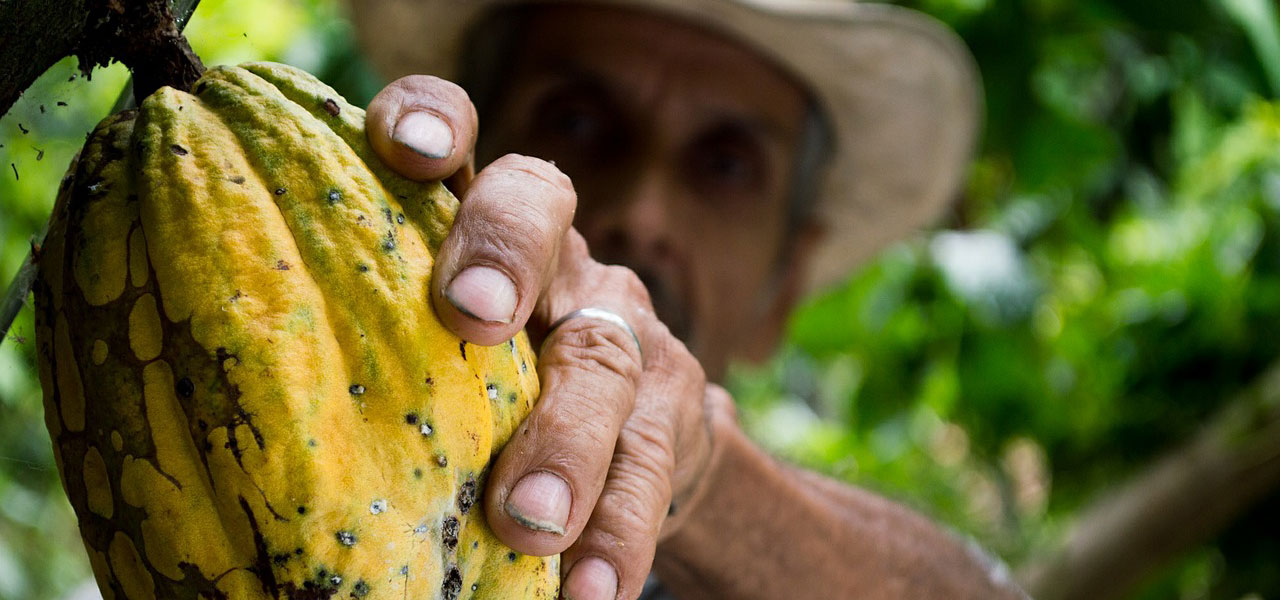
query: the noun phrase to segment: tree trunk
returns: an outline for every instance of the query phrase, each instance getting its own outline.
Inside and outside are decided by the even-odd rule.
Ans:
[[[1213,537],[1266,494],[1280,487],[1280,363],[1274,364],[1189,442],[1168,454],[1087,509],[1080,512],[1069,538],[1051,555],[1031,562],[1019,573],[1027,590],[1040,600],[1103,600],[1122,597],[1161,566]]]

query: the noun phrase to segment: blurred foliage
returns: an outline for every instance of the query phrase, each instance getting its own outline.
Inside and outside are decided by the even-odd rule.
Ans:
[[[1274,6],[1266,0],[903,0],[955,27],[974,51],[983,75],[987,101],[986,136],[963,200],[940,230],[895,245],[841,286],[796,311],[783,352],[766,366],[737,369],[731,382],[749,432],[772,450],[805,465],[884,492],[974,536],[1013,564],[1060,541],[1076,510],[1180,441],[1280,354],[1280,102],[1280,43]],[[31,314],[26,309],[0,348],[0,598],[61,598],[88,577],[88,568],[52,462],[34,365]],[[52,69],[0,123],[0,283],[9,281],[50,211],[57,182],[91,126],[109,112],[126,78],[118,66],[73,79],[73,60]],[[264,59],[285,61],[316,73],[357,103],[365,103],[381,85],[355,49],[350,29],[334,0],[203,0],[187,33],[208,64]],[[1280,493],[1274,495],[1218,538],[1152,579],[1135,598],[1280,598]]]
[[[891,247],[840,289],[808,303],[792,320],[787,351],[770,366],[737,374],[739,398],[750,431],[777,451],[797,461],[890,494],[969,532],[1013,563],[1059,542],[1075,511],[1187,437],[1280,355],[1280,105],[1272,100],[1280,86],[1280,36],[1270,0],[1074,0],[916,0],[902,3],[931,13],[955,28],[972,48],[983,73],[987,101],[986,134],[965,195],[944,229]],[[1280,597],[1280,493],[1275,493],[1221,537],[1151,580],[1137,598]]]

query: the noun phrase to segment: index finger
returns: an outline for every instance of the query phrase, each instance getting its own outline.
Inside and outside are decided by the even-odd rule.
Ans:
[[[478,119],[474,107],[465,91],[454,83],[439,78],[423,75],[410,75],[393,81],[371,100],[366,115],[366,132],[373,149],[388,166],[407,178],[420,181],[445,179],[469,165],[475,139]]]

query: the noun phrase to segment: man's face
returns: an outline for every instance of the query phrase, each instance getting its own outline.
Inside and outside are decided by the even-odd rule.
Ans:
[[[773,345],[798,281],[793,263],[801,253],[789,251],[788,206],[794,167],[805,119],[806,96],[791,80],[751,50],[707,32],[662,18],[624,10],[574,7],[540,10],[522,29],[523,39],[512,49],[510,68],[481,124],[483,160],[512,151],[551,160],[573,180],[579,201],[575,222],[598,261],[629,266],[645,280],[659,317],[692,349],[712,379],[719,379],[729,358],[766,351]]]

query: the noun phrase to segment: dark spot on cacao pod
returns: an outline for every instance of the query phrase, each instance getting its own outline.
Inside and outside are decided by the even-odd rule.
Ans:
[[[416,413],[407,413],[405,416],[405,422],[410,425],[417,425],[419,418]]]
[[[416,468],[413,470],[413,474],[415,478],[416,479],[421,479],[423,474],[423,470],[420,468]]]
[[[473,592],[477,591],[478,587],[478,585],[474,583],[473,583],[470,588],[472,592]]]
[[[284,271],[288,271],[291,267],[288,263],[281,259],[277,261],[276,266],[276,270]]]
[[[448,459],[443,453],[436,456],[436,462],[438,466],[443,467],[448,466]]]
[[[477,485],[474,476],[468,476],[468,479],[460,487],[457,499],[457,504],[462,514],[467,514],[475,502],[477,493]]]
[[[327,98],[324,102],[324,108],[326,112],[332,116],[337,117],[340,113],[340,107],[336,101],[331,98]]]
[[[45,155],[45,151],[43,149],[35,148],[37,151],[36,161],[41,161]]]
[[[401,213],[397,215],[396,220],[398,224],[404,224],[405,220],[405,214]]]
[[[277,554],[272,557],[272,563],[278,567],[281,567],[285,565],[290,558],[290,555],[287,553],[280,553],[282,554]]]
[[[425,378],[425,381],[426,385],[430,386],[434,384],[433,378],[429,376]]]
[[[356,542],[356,536],[351,531],[339,531],[335,533],[336,540],[345,547],[352,547]]]
[[[507,559],[509,562],[513,562],[517,559],[517,554],[513,551],[507,553]]]
[[[236,175],[229,178],[227,180],[235,184],[240,185],[244,184],[246,180],[244,176]]]
[[[184,156],[189,154],[188,150],[177,144],[172,144],[169,149],[176,155],[180,156]]]
[[[335,189],[329,189],[327,196],[327,200],[330,205],[336,204],[341,201],[341,194],[339,190]]]
[[[382,244],[383,250],[388,251],[392,251],[396,249],[396,243],[394,237],[394,231],[388,231]]]
[[[473,541],[473,549],[477,549],[478,547],[478,541]]]
[[[17,126],[21,131],[24,135],[29,133],[28,129],[24,127],[22,123],[17,123]]]
[[[63,101],[58,101],[54,104],[56,104],[56,106],[65,107],[67,106],[67,103]]]
[[[286,188],[282,187],[275,189],[274,193],[276,196],[280,196],[286,193]]]
[[[400,571],[401,576],[402,575],[406,575],[407,576],[409,572],[409,569],[407,565],[403,565]]]
[[[466,342],[462,340],[459,344],[459,348],[462,360],[466,360]]]
[[[443,600],[457,600],[462,588],[462,580],[459,569],[456,565],[450,565],[449,569],[442,585],[442,596]]]
[[[182,377],[175,385],[175,390],[178,396],[182,398],[190,398],[194,393],[195,388],[193,382],[187,377]]]
[[[226,368],[228,360],[233,360],[232,366],[236,366],[240,364],[240,361],[238,355],[228,352],[225,347],[220,347],[215,350],[216,359],[220,365]]]
[[[358,269],[356,270],[363,273],[369,271],[369,266],[364,264],[358,264],[356,268]]]
[[[299,505],[296,510],[299,515],[305,515],[307,511],[306,507],[302,505]]]
[[[453,515],[445,518],[442,524],[442,543],[449,551],[453,551],[457,547],[460,526],[459,519]]]
[[[513,404],[517,402],[517,398],[518,398],[517,394],[513,392],[508,397],[508,401]]]
[[[317,443],[315,439],[314,438],[310,439],[307,441],[309,447],[317,447]]]
[[[349,388],[349,393],[356,396],[364,394],[366,390],[364,386],[358,383],[356,384],[352,384]]]
[[[359,580],[354,585],[352,591],[352,596],[356,598],[365,597],[370,591],[370,586],[363,580]]]
[[[303,548],[299,547],[294,549],[294,555],[298,556],[302,556],[303,552]]]
[[[385,219],[388,224],[392,224],[393,220],[393,216],[392,211],[388,208],[383,208],[382,211]]]

